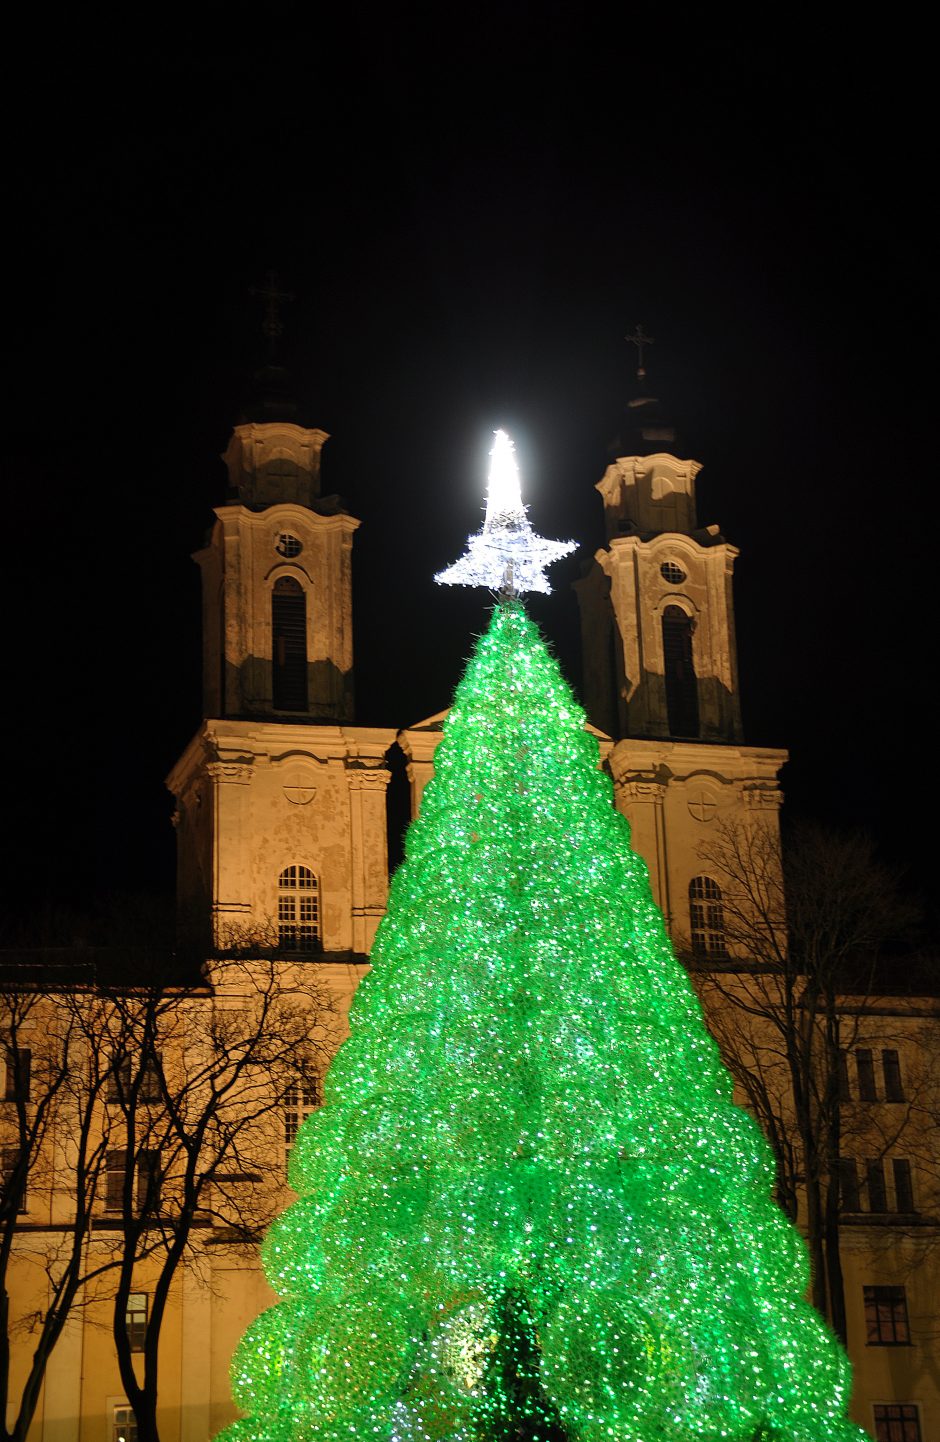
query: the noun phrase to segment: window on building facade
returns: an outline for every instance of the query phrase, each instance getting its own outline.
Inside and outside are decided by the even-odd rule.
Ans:
[[[884,1083],[884,1099],[888,1102],[900,1102],[905,1100],[904,1096],[898,1051],[894,1049],[886,1049],[881,1052]]]
[[[882,1160],[876,1159],[866,1162],[866,1182],[868,1198],[868,1210],[873,1213],[884,1213],[888,1211],[884,1164]]]
[[[162,1058],[160,1053],[155,1053],[147,1056],[143,1063],[140,1080],[139,1099],[146,1102],[155,1102],[160,1100],[161,1094],[160,1078]]]
[[[865,1286],[863,1290],[866,1330],[866,1344],[871,1345],[910,1345],[910,1335],[905,1288],[901,1286]]]
[[[692,949],[694,956],[708,958],[722,958],[727,956],[722,907],[722,895],[720,887],[711,877],[700,876],[692,879],[689,885],[690,923]]]
[[[682,737],[699,737],[699,715],[697,681],[694,668],[692,640],[693,620],[678,605],[667,605],[664,610],[662,620],[662,633],[668,725],[670,735]]]
[[[895,1197],[895,1210],[899,1213],[912,1214],[916,1210],[914,1201],[911,1166],[909,1159],[895,1158],[892,1163]]]
[[[112,1423],[111,1442],[137,1442],[137,1423],[132,1409],[127,1404],[114,1407],[112,1417]]]
[[[870,1049],[857,1049],[855,1055],[859,1090],[858,1094],[861,1101],[877,1101],[875,1078],[873,1054]]]
[[[272,700],[274,709],[292,711],[307,711],[306,595],[300,583],[291,577],[281,577],[275,584],[272,596]]]
[[[848,1058],[845,1051],[841,1051],[839,1057],[838,1078],[839,1096],[839,1100],[843,1102],[849,1102],[851,1099],[851,1094],[848,1065]]]
[[[840,1158],[837,1163],[839,1187],[839,1203],[841,1211],[847,1213],[858,1213],[861,1209],[861,1205],[856,1160],[848,1158]]]
[[[110,1149],[106,1155],[105,1178],[105,1210],[110,1211],[121,1211],[123,1204],[123,1196],[127,1164],[127,1149]]]
[[[301,1125],[312,1112],[321,1104],[321,1085],[314,1079],[299,1079],[288,1087],[284,1097],[285,1168],[289,1159],[290,1151]]]
[[[160,1152],[153,1149],[143,1149],[137,1154],[136,1165],[136,1204],[139,1212],[158,1210],[159,1205],[161,1186]]]
[[[278,933],[280,947],[291,951],[310,952],[318,950],[320,945],[320,912],[318,879],[308,867],[293,864],[282,871],[278,879]]]
[[[15,1173],[20,1157],[20,1149],[16,1146],[5,1146],[0,1149],[0,1199],[0,1212],[7,1213],[9,1206],[11,1213],[14,1199],[12,1194],[16,1186]],[[27,1211],[27,1201],[25,1180],[19,1184],[23,1187],[16,1200],[16,1210],[19,1215]]]
[[[129,1094],[131,1081],[131,1059],[129,1055],[122,1054],[114,1056],[108,1079],[106,1094],[106,1099],[111,1102],[122,1102],[126,1100]]]
[[[922,1442],[922,1437],[918,1405],[910,1403],[873,1404],[876,1442]]]
[[[5,1052],[5,1100],[29,1102],[31,1098],[31,1071],[32,1053],[30,1048],[8,1047]]]
[[[148,1294],[132,1294],[128,1296],[125,1320],[128,1339],[131,1351],[140,1352],[144,1351],[148,1318]]]

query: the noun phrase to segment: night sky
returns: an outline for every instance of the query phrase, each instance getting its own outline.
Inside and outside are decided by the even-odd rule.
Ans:
[[[917,38],[813,27],[812,46],[797,12],[758,36],[713,16],[713,30],[689,35],[678,10],[605,21],[592,7],[508,5],[490,9],[419,7],[329,17],[312,7],[197,6],[183,27],[156,9],[134,37],[82,15],[63,28],[38,14],[16,55],[7,165],[7,335],[13,371],[4,430],[7,840],[5,921],[65,904],[100,911],[123,892],[172,893],[175,845],[164,777],[200,721],[199,548],[225,491],[221,454],[265,353],[257,288],[272,267],[296,300],[285,308],[282,358],[292,369],[303,422],[329,431],[322,480],[363,523],[353,546],[358,722],[402,727],[444,707],[486,617],[487,595],[432,585],[480,521],[487,453],[497,425],[515,438],[532,520],[542,535],[577,538],[588,556],[603,540],[599,481],[634,387],[635,352],[623,339],[640,321],[652,336],[649,381],[680,427],[680,453],[700,459],[699,516],[737,544],[736,607],[746,740],[791,749],[784,780],[788,813],[871,828],[885,854],[930,888],[937,791],[933,761],[936,299],[933,124]],[[575,686],[580,685],[574,557],[554,568],[555,593],[531,606]]]

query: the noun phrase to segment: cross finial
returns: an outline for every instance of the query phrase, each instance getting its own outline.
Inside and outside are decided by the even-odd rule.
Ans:
[[[646,376],[646,370],[644,364],[644,346],[654,344],[654,338],[645,334],[641,323],[636,326],[635,332],[627,335],[625,339],[637,346],[638,358],[637,378],[642,381]]]
[[[266,275],[264,287],[250,287],[250,294],[266,301],[262,330],[268,341],[270,350],[273,354],[278,339],[282,335],[284,327],[280,315],[280,304],[296,299],[293,293],[279,290],[277,272],[272,269]]]

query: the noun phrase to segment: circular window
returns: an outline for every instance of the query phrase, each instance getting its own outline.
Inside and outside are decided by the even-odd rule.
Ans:
[[[286,558],[293,558],[300,554],[303,548],[302,542],[295,535],[288,533],[281,533],[278,537],[275,548],[278,554]]]
[[[686,579],[686,572],[676,563],[672,561],[666,561],[660,567],[660,572],[664,580],[671,584],[678,584]]]

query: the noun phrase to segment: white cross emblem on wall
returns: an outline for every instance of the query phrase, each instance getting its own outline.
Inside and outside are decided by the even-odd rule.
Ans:
[[[690,813],[697,821],[706,822],[711,820],[718,808],[717,803],[705,791],[700,791],[689,800],[688,807]]]

